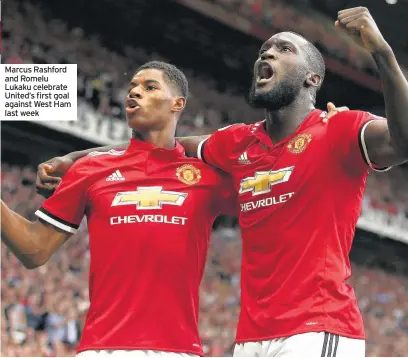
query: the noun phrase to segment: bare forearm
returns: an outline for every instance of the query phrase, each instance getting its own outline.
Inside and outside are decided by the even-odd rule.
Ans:
[[[9,209],[3,201],[1,201],[1,238],[3,242],[24,265],[28,268],[32,268],[36,267],[36,260],[41,250],[41,248],[39,244],[33,228],[34,223],[27,220],[16,213]]]
[[[211,135],[202,135],[204,136],[200,136],[180,137],[176,138],[176,139],[184,148],[187,155],[191,157],[197,157],[197,150],[199,143],[208,138]]]
[[[379,53],[374,53],[373,56],[377,64],[382,82],[386,113],[392,144],[397,154],[403,158],[408,159],[408,82],[401,70],[391,48],[390,47]]]
[[[101,147],[97,147],[80,151],[73,152],[66,155],[64,156],[75,162],[77,160],[85,156],[94,151],[106,152],[112,149],[118,149],[122,150],[127,148],[129,144],[129,141],[124,143],[106,146]]]

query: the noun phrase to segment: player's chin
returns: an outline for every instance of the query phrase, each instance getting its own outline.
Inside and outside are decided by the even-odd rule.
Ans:
[[[143,116],[139,115],[138,116],[134,115],[128,115],[126,116],[128,124],[128,126],[132,129],[136,129],[134,130],[140,131],[148,129],[152,126],[151,125],[150,121],[144,118]]]

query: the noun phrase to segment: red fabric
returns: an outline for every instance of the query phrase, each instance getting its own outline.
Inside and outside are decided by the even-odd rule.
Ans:
[[[203,273],[211,228],[214,220],[221,210],[236,212],[236,198],[231,193],[234,189],[228,179],[197,159],[187,158],[179,145],[172,151],[156,148],[148,143],[132,140],[130,147],[121,155],[114,151],[109,154],[89,156],[77,162],[66,175],[53,196],[43,203],[42,212],[68,228],[78,226],[82,217],[86,212],[90,237],[90,306],[78,351],[91,350],[155,350],[198,354],[203,355],[198,329],[199,286]],[[114,172],[121,179],[112,180]]]
[[[235,188],[238,192],[241,211],[239,219],[243,238],[243,258],[241,276],[241,311],[238,325],[237,342],[256,341],[289,336],[305,332],[324,331],[358,339],[364,339],[364,326],[353,289],[345,283],[351,274],[349,255],[357,221],[360,213],[368,168],[360,151],[359,138],[361,128],[371,117],[369,113],[354,111],[343,112],[330,119],[328,124],[322,124],[322,113],[316,109],[303,121],[294,134],[278,143],[273,143],[265,131],[263,121],[250,125],[234,125],[213,134],[204,144],[201,153],[207,163],[219,167],[233,176]],[[243,157],[247,158],[247,162],[242,161]]]

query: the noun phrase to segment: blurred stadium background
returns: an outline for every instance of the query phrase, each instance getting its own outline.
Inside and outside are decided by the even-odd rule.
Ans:
[[[384,116],[384,109],[377,72],[370,56],[333,30],[333,21],[339,9],[360,5],[368,6],[408,74],[408,38],[405,31],[408,18],[408,2],[391,0],[330,0],[103,0],[39,1],[11,0],[2,3],[2,63],[78,63],[78,122],[60,123],[2,122],[1,196],[11,208],[30,219],[43,199],[37,196],[33,184],[36,165],[49,158],[75,150],[123,141],[130,136],[124,119],[123,106],[127,83],[138,66],[151,59],[169,61],[184,70],[190,82],[191,94],[186,112],[178,128],[178,135],[205,134],[229,123],[259,120],[263,114],[249,108],[244,100],[251,78],[251,68],[261,43],[275,32],[285,30],[299,32],[315,43],[325,56],[328,74],[318,99],[318,106],[323,109],[328,101]],[[364,317],[367,336],[367,356],[408,356],[408,170],[406,166],[381,175],[373,174],[369,176],[362,213],[351,255],[354,270],[351,283],[355,288]],[[84,222],[79,233],[60,249],[46,265],[29,272],[2,245],[1,256],[1,356],[73,356],[88,307],[88,250],[87,229]],[[206,356],[231,356],[235,329],[239,308],[240,233],[233,218],[219,218],[212,233],[212,243],[201,291],[200,328]]]

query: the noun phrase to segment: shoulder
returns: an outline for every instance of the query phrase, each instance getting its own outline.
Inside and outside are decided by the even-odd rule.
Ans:
[[[233,124],[219,129],[215,132],[214,132],[212,136],[216,136],[224,138],[229,138],[231,139],[238,138],[245,135],[250,132],[250,127],[253,125],[247,125],[243,123],[236,123],[238,124]]]
[[[221,128],[212,134],[204,143],[214,147],[219,148],[220,151],[224,151],[228,152],[233,149],[236,149],[238,145],[244,146],[247,141],[253,138],[253,134],[256,130],[263,122],[259,122],[248,125],[243,123],[235,124],[225,127]]]
[[[123,159],[126,152],[125,150],[121,151],[118,151],[114,149],[113,149],[106,152],[102,152],[96,151],[91,152],[86,156],[83,159],[87,160],[86,165],[90,167],[96,167],[110,165],[110,163]]]
[[[363,129],[364,125],[372,120],[378,119],[379,118],[370,113],[365,111],[357,110],[350,110],[337,113],[336,115],[329,119],[327,127],[329,136],[333,137],[333,136],[339,139],[346,139],[350,136],[354,137],[360,134]]]
[[[350,110],[337,113],[336,115],[329,119],[328,124],[328,130],[331,136],[339,136],[339,139],[344,138],[350,135],[354,137],[357,133],[360,137],[368,125],[372,121],[382,120],[386,120],[385,118],[378,116],[366,111],[356,110]]]
[[[112,163],[125,155],[125,151],[110,150],[109,152],[101,152],[95,151],[91,152],[87,155],[77,160],[68,171],[67,174],[70,174],[70,176],[87,176],[88,178],[92,176],[98,172],[98,169],[102,169],[112,165]]]
[[[217,132],[223,132],[230,133],[243,131],[246,127],[247,128],[251,126],[243,123],[236,123],[218,129]]]
[[[83,158],[88,158],[91,162],[91,157],[93,162],[96,162],[105,160],[109,158],[118,157],[123,156],[126,152],[126,150],[119,151],[114,149],[105,152],[97,151],[93,151],[91,152],[86,156]]]
[[[371,117],[375,117],[375,116],[368,112],[360,110],[346,110],[348,111],[343,111],[338,113],[331,118],[329,119],[328,124],[330,125],[334,124],[339,125],[345,125],[350,123],[350,121],[367,120]]]

